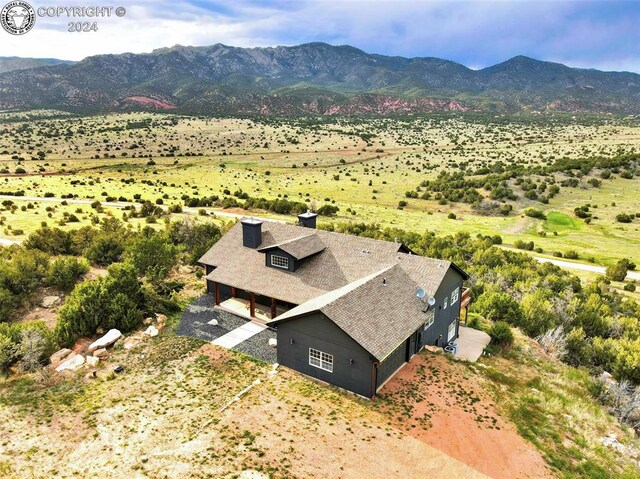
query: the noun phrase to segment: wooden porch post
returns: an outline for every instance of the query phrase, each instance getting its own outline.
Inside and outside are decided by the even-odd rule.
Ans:
[[[276,308],[277,302],[275,298],[271,298],[271,319],[273,319],[276,317],[277,313],[277,306]]]
[[[250,295],[250,315],[251,317],[255,317],[255,293],[251,292]]]
[[[214,291],[215,305],[220,305],[220,294],[219,283],[215,282],[214,283]]]
[[[231,289],[231,294],[232,298],[235,298],[236,296],[236,289],[237,288],[233,287]]]

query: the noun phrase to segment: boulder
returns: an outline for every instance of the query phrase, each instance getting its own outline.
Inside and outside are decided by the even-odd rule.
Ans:
[[[166,323],[167,319],[166,315],[159,313],[157,314],[156,315],[156,321],[159,323]]]
[[[42,300],[40,305],[44,308],[50,308],[57,304],[62,299],[58,296],[45,296]]]
[[[108,353],[106,349],[105,348],[102,348],[98,349],[93,352],[93,356],[99,358],[104,358],[108,356]]]
[[[269,346],[273,348],[276,348],[277,346],[277,339],[275,338],[270,338],[268,341]]]
[[[97,366],[100,360],[98,357],[92,356],[87,356],[86,359],[86,365],[90,367],[94,367]]]
[[[88,352],[91,353],[96,350],[101,348],[105,348],[111,345],[121,338],[122,334],[119,330],[115,329],[111,329],[103,336],[91,344],[88,349]]]
[[[145,334],[151,337],[153,337],[157,336],[159,332],[157,328],[152,325],[150,325],[144,332],[143,334]]]
[[[51,363],[54,368],[58,366],[65,359],[72,353],[72,350],[67,348],[63,348],[52,355],[50,358]]]
[[[148,317],[144,319],[143,322],[144,325],[151,325],[154,321],[154,319],[150,317]]]
[[[55,368],[56,372],[69,371],[75,371],[79,369],[84,365],[85,361],[85,357],[81,355],[75,353]]]

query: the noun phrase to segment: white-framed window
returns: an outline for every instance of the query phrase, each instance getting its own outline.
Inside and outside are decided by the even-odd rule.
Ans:
[[[271,254],[271,265],[275,267],[286,269],[290,268],[289,267],[289,259],[286,257],[278,255],[273,254],[272,256]]]
[[[448,342],[450,342],[455,337],[457,322],[457,320],[454,320],[448,327],[447,343]]]
[[[333,355],[326,353],[320,351],[309,347],[309,364],[313,366],[324,370],[329,372],[333,372]]]
[[[448,305],[448,297],[446,297],[444,298],[443,309],[446,309]]]
[[[433,325],[435,317],[435,310],[429,310],[426,314],[427,316],[426,321],[423,327],[423,331],[424,330],[428,329],[431,325]]]
[[[451,302],[450,300],[451,305],[455,304],[458,300],[459,298],[459,287],[456,287],[451,294]]]

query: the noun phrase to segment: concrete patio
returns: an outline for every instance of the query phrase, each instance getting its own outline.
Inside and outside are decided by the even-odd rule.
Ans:
[[[217,307],[231,313],[251,320],[256,319],[262,322],[268,322],[271,318],[271,307],[256,303],[255,304],[255,316],[253,319],[250,314],[250,301],[245,299],[235,297],[237,298],[230,298],[220,303]],[[283,314],[287,310],[281,307],[276,307],[277,315]]]
[[[487,333],[461,325],[459,327],[459,336],[456,341],[457,345],[455,356],[456,358],[466,360],[475,363],[482,354],[485,348],[490,342],[491,338]]]

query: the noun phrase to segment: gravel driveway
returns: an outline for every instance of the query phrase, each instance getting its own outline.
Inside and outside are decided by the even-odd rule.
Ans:
[[[214,299],[212,295],[205,294],[193,302],[185,309],[177,329],[179,335],[192,337],[210,342],[247,323],[248,320],[224,311],[214,309]],[[277,359],[276,349],[269,346],[268,341],[272,338],[276,338],[276,332],[270,328],[261,332],[235,346],[232,349],[269,363],[275,363]],[[207,324],[214,319],[218,321],[217,325]]]

